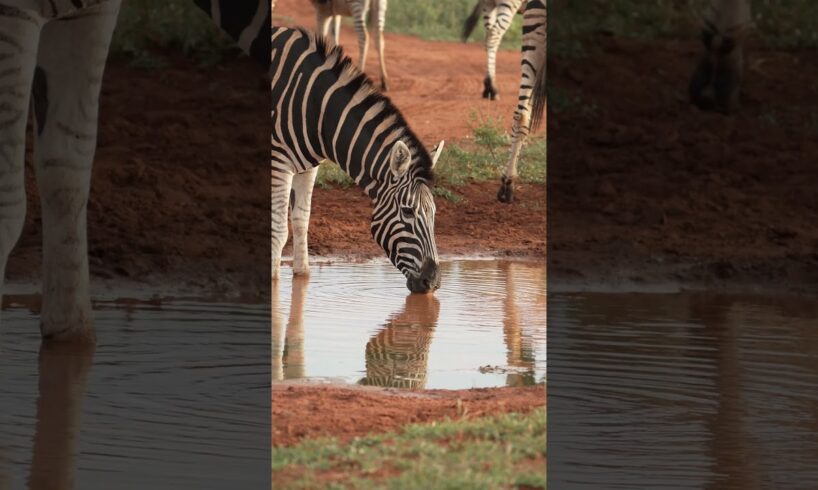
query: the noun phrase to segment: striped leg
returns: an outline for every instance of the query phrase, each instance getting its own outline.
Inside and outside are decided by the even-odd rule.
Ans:
[[[384,93],[388,90],[388,79],[385,65],[384,46],[384,38],[383,33],[385,24],[385,20],[387,5],[387,0],[376,0],[376,5],[372,7],[377,7],[377,16],[378,14],[377,27],[378,30],[376,38],[381,76],[381,88]]]
[[[26,198],[24,184],[24,167],[26,126],[30,100],[29,96],[36,63],[36,54],[42,21],[32,12],[7,7],[0,10],[0,85],[3,89],[0,93],[0,299],[2,299],[2,288],[8,256],[19,238],[24,222],[26,207]]]
[[[293,274],[308,274],[309,272],[307,240],[311,207],[311,201],[315,179],[318,171],[318,167],[314,167],[304,172],[294,175],[292,183],[292,188],[290,204],[290,212],[293,234]]]
[[[335,15],[332,19],[332,27],[333,41],[335,45],[340,45],[340,35],[342,16],[340,15]]]
[[[97,134],[98,99],[108,48],[120,5],[119,0],[111,0],[79,12],[75,17],[49,22],[42,30],[38,63],[39,91],[35,91],[35,111],[45,116],[38,119],[38,133],[34,147],[34,157],[42,208],[43,250],[43,305],[41,315],[41,333],[45,339],[94,341],[95,337],[89,293],[89,276],[87,252],[86,213]]]
[[[734,112],[738,107],[743,65],[743,40],[751,20],[750,0],[711,0],[704,16],[704,26],[702,32],[702,39],[705,50],[694,72],[689,85],[689,93],[692,103],[704,110],[715,110],[726,113]]]
[[[282,251],[288,237],[288,210],[294,173],[282,159],[273,154],[271,190],[271,267],[272,265],[271,276],[274,281],[278,279],[279,275]]]
[[[487,68],[486,78],[484,80],[484,90],[482,96],[491,100],[498,100],[499,96],[495,81],[496,71],[496,55],[503,37],[511,25],[514,16],[518,10],[520,5],[519,1],[512,1],[508,2],[501,2],[496,7],[492,8],[484,4],[484,14],[486,34]],[[492,9],[487,12],[487,8]]]
[[[529,0],[524,16],[521,68],[521,81],[519,89],[518,103],[514,116],[512,127],[512,144],[509,158],[501,180],[501,185],[497,195],[499,201],[509,203],[513,201],[513,191],[514,183],[517,177],[517,164],[521,149],[530,131],[532,94],[536,85],[538,70],[545,70],[546,46],[546,9],[543,0]]]
[[[368,48],[369,36],[367,28],[367,17],[370,6],[370,0],[359,0],[351,2],[350,9],[351,9],[359,46],[359,67],[361,71],[365,70]]]

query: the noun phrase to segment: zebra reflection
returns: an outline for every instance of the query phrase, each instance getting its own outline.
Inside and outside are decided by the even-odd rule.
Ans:
[[[303,378],[305,371],[303,312],[309,276],[293,276],[291,301],[289,315],[285,328],[284,316],[279,307],[279,300],[278,281],[272,281],[272,303],[271,307],[272,317],[272,361],[271,372],[273,381],[279,381],[285,379]]]
[[[383,328],[370,338],[365,348],[366,376],[358,382],[365,385],[421,390],[425,388],[427,378],[428,352],[439,317],[440,305],[438,299],[430,294],[412,294],[407,296],[402,310],[389,318]]]

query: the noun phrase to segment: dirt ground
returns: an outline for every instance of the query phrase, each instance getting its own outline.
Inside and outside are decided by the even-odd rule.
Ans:
[[[269,169],[268,162],[269,96],[260,69],[247,60],[232,60],[207,69],[178,56],[169,55],[166,68],[140,69],[112,60],[106,71],[101,98],[99,146],[93,172],[88,221],[91,276],[115,282],[123,280],[156,284],[169,281],[218,290],[267,291],[269,271],[257,265],[269,263]],[[394,100],[418,135],[431,146],[440,140],[463,141],[472,135],[468,119],[473,110],[511,122],[519,70],[519,52],[503,52],[498,58],[499,86],[505,98],[495,104],[480,99],[484,58],[481,46],[456,43],[428,43],[410,37],[387,35],[387,52]],[[496,183],[473,183],[455,190],[468,200],[457,205],[439,198],[436,232],[440,254],[545,255],[545,185],[524,185],[518,193],[519,202],[507,207],[495,202]],[[369,227],[371,205],[357,188],[345,189],[316,189],[310,235],[310,252],[319,255],[370,257],[384,255],[371,238]],[[27,170],[28,208],[25,228],[6,270],[11,281],[39,280],[41,241],[39,204],[33,170],[29,162]],[[315,21],[309,1],[280,1],[275,12],[293,12],[310,28]],[[353,59],[358,59],[354,33],[345,29],[342,40],[352,46]],[[368,71],[377,75],[377,62],[371,62]],[[349,210],[339,215],[340,206]]]
[[[578,97],[580,101],[559,106],[552,96],[549,123],[549,280],[554,283],[588,284],[618,282],[636,285],[668,282],[693,287],[814,291],[818,288],[818,130],[818,51],[773,50],[754,43],[749,47],[741,110],[732,116],[701,112],[687,103],[687,83],[700,47],[693,41],[638,42],[599,36],[586,57],[571,60],[549,53],[548,77],[563,100]]]
[[[425,390],[421,392],[408,392],[400,390],[385,390],[377,388],[274,384],[272,392],[272,413],[273,421],[272,442],[274,446],[289,446],[303,439],[328,436],[344,441],[371,433],[395,431],[407,424],[422,423],[442,420],[447,417],[453,419],[510,412],[526,413],[545,404],[546,396],[545,388],[541,386],[505,388],[459,390]]]

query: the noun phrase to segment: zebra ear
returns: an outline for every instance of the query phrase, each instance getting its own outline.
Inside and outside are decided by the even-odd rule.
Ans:
[[[402,141],[398,140],[393,146],[390,153],[390,168],[394,175],[399,177],[407,171],[411,163],[411,153],[407,145]]]
[[[444,142],[442,139],[441,142],[432,150],[434,153],[432,159],[432,167],[433,169],[442,152],[444,146]]]

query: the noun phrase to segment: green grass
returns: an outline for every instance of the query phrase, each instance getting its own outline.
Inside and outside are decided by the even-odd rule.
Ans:
[[[386,31],[416,36],[428,40],[460,41],[463,24],[472,11],[477,0],[416,0],[412,1],[390,2],[387,10]],[[520,50],[522,33],[522,16],[516,15],[511,27],[504,37],[501,45],[502,49]],[[470,38],[472,42],[483,43],[485,37],[482,16]]]
[[[179,51],[205,65],[214,64],[222,60],[225,56],[240,52],[231,39],[219,30],[206,15],[189,0],[167,0],[160,2],[152,0],[128,0],[122,5],[117,26],[112,41],[110,53],[114,57],[126,60],[135,66],[153,68],[164,66],[166,62],[158,51],[165,50]]]
[[[708,0],[679,1],[675,0],[587,0],[580,2],[562,0],[550,2],[549,52],[564,56],[581,56],[585,54],[589,38],[598,33],[606,33],[618,37],[644,39],[695,38],[701,26],[700,16]],[[796,48],[818,48],[818,3],[813,0],[751,0],[756,35],[763,42],[773,47]]]
[[[376,488],[403,489],[489,489],[514,488],[519,484],[541,489],[546,487],[545,463],[546,453],[546,409],[539,409],[527,414],[506,414],[469,420],[459,420],[406,426],[401,432],[368,436],[340,444],[336,439],[306,440],[296,446],[272,449],[272,466],[274,487],[298,489],[325,488],[371,489]]]
[[[511,142],[510,134],[504,130],[501,121],[489,118],[481,118],[473,113],[471,119],[473,141],[446,144],[435,169],[437,183],[434,191],[435,195],[456,203],[461,202],[463,198],[457,192],[457,187],[474,182],[499,180],[509,154]],[[529,138],[522,150],[518,164],[518,174],[521,181],[528,183],[546,183],[546,139],[539,135]],[[319,167],[316,185],[323,188],[340,187],[348,187],[355,184],[337,164],[326,162]]]

